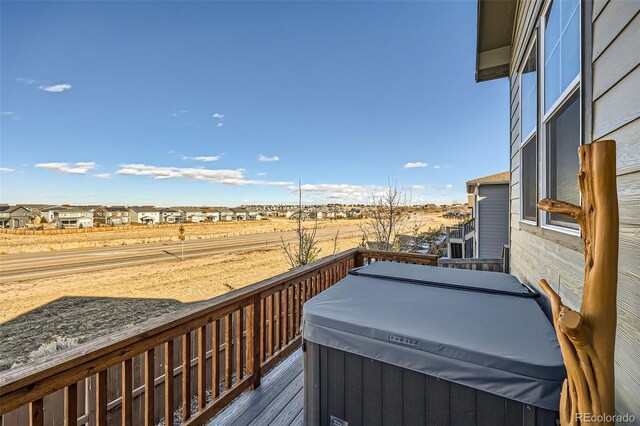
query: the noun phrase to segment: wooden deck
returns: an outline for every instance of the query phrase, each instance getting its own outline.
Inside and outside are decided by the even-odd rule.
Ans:
[[[208,423],[208,426],[218,426],[231,425],[235,426],[254,425],[303,425],[303,374],[302,351],[299,349],[283,361],[263,378],[261,386],[254,391],[245,392]]]

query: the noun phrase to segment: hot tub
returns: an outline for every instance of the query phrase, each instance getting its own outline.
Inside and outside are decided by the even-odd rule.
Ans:
[[[538,294],[519,283],[515,277],[506,274],[384,262],[378,262],[353,270],[340,282],[305,303],[303,318],[304,384],[304,415],[306,425],[470,425],[555,425],[560,389],[566,373],[554,330],[535,300]]]

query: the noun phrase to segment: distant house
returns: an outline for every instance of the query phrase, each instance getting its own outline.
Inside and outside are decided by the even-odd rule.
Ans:
[[[96,223],[108,225],[113,226],[125,225],[130,223],[130,210],[124,206],[120,206],[104,207],[104,206],[97,209],[94,213],[94,220]]]
[[[504,245],[508,244],[509,238],[508,232],[509,226],[509,171],[496,174],[468,181],[466,184],[468,193],[473,196],[472,215],[475,225],[473,258],[501,258]]]
[[[202,208],[189,207],[185,207],[180,209],[183,213],[182,215],[183,217],[183,221],[197,223],[204,222],[207,218],[206,214],[204,213]]]
[[[248,219],[248,211],[243,208],[231,208],[235,216],[235,219],[239,221],[246,220]]]
[[[57,228],[89,228],[93,227],[93,213],[88,209],[80,207],[72,207],[56,206],[48,208],[42,210],[43,216],[45,213],[49,222],[55,224]]]
[[[509,172],[503,172],[471,180],[466,183],[471,209],[471,219],[457,226],[447,227],[446,239],[448,258],[472,258],[497,259],[502,257],[503,246],[508,244],[509,214]],[[459,211],[448,212],[453,216],[465,221],[465,212]]]
[[[30,208],[19,205],[8,208],[3,211],[3,219],[8,219],[1,222],[4,224],[3,227],[14,229],[27,227],[26,226],[30,223],[35,216]]]
[[[162,223],[179,223],[183,222],[183,212],[179,210],[175,209],[160,209],[160,217]]]
[[[263,214],[256,209],[252,208],[248,208],[250,209],[247,209],[247,216],[248,220],[262,220],[263,218]]]
[[[10,215],[10,211],[9,211],[11,207],[9,205],[3,204],[4,205],[0,205],[0,228],[7,228],[9,227]]]
[[[216,209],[203,209],[203,213],[205,214],[206,220],[206,221],[213,222],[218,222],[220,219],[220,212]]]
[[[215,210],[219,211],[220,217],[220,221],[231,221],[235,220],[235,214],[232,209],[231,209],[224,207],[216,207]]]
[[[131,217],[131,223],[153,224],[157,224],[161,223],[161,209],[156,208],[151,206],[137,206],[133,207],[130,207]]]

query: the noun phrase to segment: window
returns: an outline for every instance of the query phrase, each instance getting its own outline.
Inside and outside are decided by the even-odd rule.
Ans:
[[[522,173],[521,178],[522,196],[522,219],[536,222],[537,216],[537,204],[538,200],[537,193],[537,140],[534,138],[521,148],[521,161]]]
[[[556,0],[551,5],[544,19],[544,72],[545,84],[544,88],[545,108],[545,113],[549,112],[564,92],[576,81],[580,71],[580,53],[579,0]]]
[[[538,107],[537,96],[537,42],[534,40],[520,74],[521,106],[521,132],[523,144],[521,150],[521,219],[536,222],[537,218],[538,185],[537,174],[537,126],[538,116],[537,111]]]
[[[550,118],[546,125],[547,143],[547,158],[548,196],[551,198],[580,205],[579,186],[577,180],[577,175],[579,168],[579,160],[577,151],[580,144],[580,110],[579,93],[575,92],[555,115]],[[562,215],[550,214],[548,223],[577,229],[576,223]]]
[[[580,76],[580,0],[556,0],[551,2],[542,20],[542,50],[543,66],[542,79],[543,89],[541,93],[544,107],[542,116],[544,157],[544,181],[543,189],[545,197],[573,203],[580,204],[580,194],[577,179],[579,164],[577,149],[581,143],[581,120],[579,84]],[[543,224],[578,229],[577,224],[571,219],[555,214],[545,214]]]
[[[528,57],[521,72],[521,111],[521,131],[522,139],[525,143],[536,129],[537,125],[537,43],[534,42]]]

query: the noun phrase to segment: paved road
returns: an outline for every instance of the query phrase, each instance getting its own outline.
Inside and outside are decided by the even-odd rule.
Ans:
[[[50,252],[14,254],[0,256],[0,283],[95,271],[105,269],[145,264],[162,261],[179,261],[181,254],[181,242],[165,242],[103,248],[74,249]],[[184,245],[184,259],[219,253],[266,248],[272,248],[280,244],[282,237],[286,242],[295,241],[295,232],[288,231],[195,240],[185,240]],[[334,237],[338,228],[318,229],[317,240],[326,240]],[[360,232],[357,225],[340,227],[340,237],[355,235]]]

